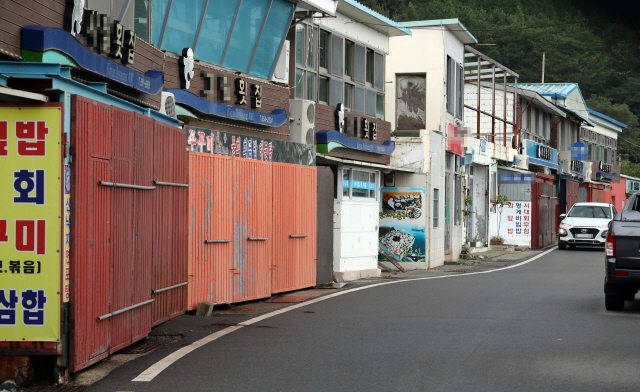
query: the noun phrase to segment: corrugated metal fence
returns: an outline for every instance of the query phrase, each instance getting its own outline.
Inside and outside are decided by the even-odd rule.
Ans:
[[[71,311],[70,370],[75,372],[146,336],[154,323],[163,321],[184,311],[186,290],[182,286],[159,296],[151,291],[180,283],[186,273],[186,188],[171,186],[172,190],[158,192],[155,185],[156,177],[180,184],[187,184],[186,153],[184,149],[184,131],[162,125],[146,117],[73,95],[71,108],[72,164],[71,267]]]

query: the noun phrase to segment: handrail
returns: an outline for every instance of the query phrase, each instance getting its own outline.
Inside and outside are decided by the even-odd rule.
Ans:
[[[147,190],[154,190],[157,188],[154,186],[144,186],[127,184],[108,182],[102,181],[98,181],[98,185],[111,187],[126,188],[134,189]]]
[[[145,301],[138,304],[127,307],[114,312],[109,313],[105,315],[98,317],[97,316],[97,321],[100,321],[125,312],[142,306],[151,303],[155,301],[155,299],[152,299]]]

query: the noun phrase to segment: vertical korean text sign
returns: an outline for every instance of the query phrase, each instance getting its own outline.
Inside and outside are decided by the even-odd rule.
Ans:
[[[0,105],[0,181],[3,190],[0,194],[0,340],[11,341],[58,341],[60,325],[61,239],[61,158],[62,104],[50,104],[10,106],[6,104]]]

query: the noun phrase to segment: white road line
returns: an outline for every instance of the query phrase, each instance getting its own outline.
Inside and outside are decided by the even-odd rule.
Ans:
[[[462,277],[472,275],[490,273],[501,271],[521,266],[531,262],[551,252],[558,248],[554,247],[534,257],[523,262],[498,269],[468,273],[456,275],[450,275],[399,280],[385,282],[359,287],[352,289],[338,292],[317,298],[271,312],[240,323],[236,326],[232,326],[211,334],[187,346],[183,347],[154,364],[131,381],[138,382],[148,382],[152,380],[165,369],[186,355],[198,348],[225,335],[247,326],[284,313],[336,297],[342,295],[379,286],[422,280],[427,280],[445,278]]]

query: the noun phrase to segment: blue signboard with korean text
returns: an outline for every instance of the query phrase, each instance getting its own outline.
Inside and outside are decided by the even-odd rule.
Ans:
[[[529,140],[525,139],[523,142],[524,148],[524,152],[529,158],[529,163],[542,166],[545,166],[551,169],[558,170],[558,157],[557,150],[542,144]]]

